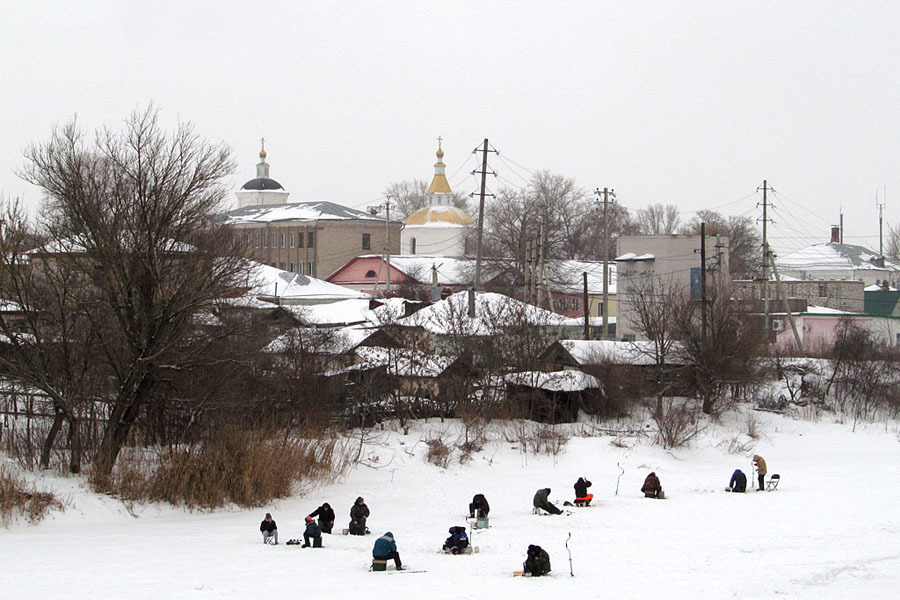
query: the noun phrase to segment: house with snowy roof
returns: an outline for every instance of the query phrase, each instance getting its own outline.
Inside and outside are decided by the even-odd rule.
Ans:
[[[879,285],[886,281],[892,286],[900,285],[900,264],[866,247],[840,242],[840,233],[834,228],[830,242],[814,244],[775,259],[780,276],[803,280],[841,280],[862,281],[864,286]]]
[[[234,229],[234,245],[245,249],[250,258],[281,270],[321,278],[328,276],[357,255],[384,248],[385,242],[390,240],[390,253],[399,253],[401,221],[389,221],[365,212],[327,201],[287,203],[288,195],[280,183],[271,178],[264,148],[260,152],[260,161],[257,165],[257,177],[246,182],[236,194],[238,207],[223,214],[221,218]]]

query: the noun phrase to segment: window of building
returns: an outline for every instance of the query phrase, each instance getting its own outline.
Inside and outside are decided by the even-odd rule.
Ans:
[[[572,301],[572,309],[575,310],[579,310],[579,308],[580,302],[578,298],[574,298]]]
[[[293,232],[290,233],[289,243],[291,248],[295,247],[295,233]]]
[[[259,235],[257,232],[255,235],[255,247],[259,248],[260,242]]]
[[[417,245],[416,238],[411,238],[410,243],[410,254],[416,254],[416,249]]]
[[[315,232],[311,230],[308,234],[307,247],[311,248],[315,247]]]
[[[371,235],[367,233],[363,233],[362,236],[362,249],[363,249],[367,250],[371,248]]]
[[[600,302],[598,304],[598,316],[602,317],[603,315],[603,304],[604,303]]]
[[[308,262],[307,265],[307,275],[313,276],[313,264],[312,262]]]
[[[294,273],[294,264],[292,261],[290,264],[290,272]]]
[[[284,232],[280,234],[281,242],[281,247],[284,248],[286,243],[285,236]]]
[[[271,235],[271,243],[273,248],[277,247],[276,246],[276,234],[274,233],[272,234]]]
[[[299,248],[303,248],[304,246],[304,236],[302,232],[298,232],[297,237],[297,247]]]
[[[268,239],[269,239],[267,234],[262,234],[263,242],[263,247],[268,247]]]
[[[370,270],[365,274],[365,278],[374,278],[376,277],[376,273],[374,270]]]

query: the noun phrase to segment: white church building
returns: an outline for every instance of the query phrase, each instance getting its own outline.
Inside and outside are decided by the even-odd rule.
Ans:
[[[401,232],[401,255],[460,256],[465,255],[465,240],[468,229],[474,225],[472,218],[464,211],[453,205],[453,194],[445,173],[446,166],[443,161],[444,153],[439,144],[434,176],[425,196],[425,206],[409,215]]]

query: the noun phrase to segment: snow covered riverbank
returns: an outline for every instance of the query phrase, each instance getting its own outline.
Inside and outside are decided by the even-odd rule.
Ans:
[[[85,491],[75,480],[49,477],[40,484],[69,499],[69,508],[34,527],[18,521],[0,532],[4,598],[248,598],[305,595],[322,598],[360,597],[415,598],[509,598],[545,600],[549,597],[680,598],[869,598],[892,593],[900,583],[900,445],[895,427],[874,424],[851,433],[849,425],[797,421],[762,412],[764,435],[744,454],[729,454],[728,445],[741,426],[713,425],[687,449],[667,451],[642,438],[619,447],[608,437],[572,438],[559,456],[524,454],[504,440],[491,442],[467,464],[441,469],[425,461],[427,432],[449,425],[416,422],[408,435],[388,431],[367,445],[367,462],[338,482],[263,509],[193,513],[162,506],[144,507],[134,518],[120,502]],[[345,527],[351,503],[362,494],[371,510],[369,537],[326,536],[324,550],[283,545],[289,538],[300,537],[304,515],[328,500],[338,515],[335,531]],[[464,525],[468,501],[480,491],[491,501],[491,528],[472,535],[481,553],[454,557],[437,552],[451,525]],[[552,500],[572,500],[574,480],[583,475],[593,482],[594,506],[565,516],[534,516],[530,500],[539,487],[552,487]],[[748,473],[753,452],[766,457],[770,473],[781,473],[782,483],[775,493],[728,494],[723,491],[734,468]],[[391,575],[367,572],[375,537],[392,530],[405,564],[428,572]],[[553,576],[543,579],[513,578],[529,544],[539,544],[550,553]],[[278,521],[281,546],[263,546],[257,528],[266,510]],[[668,497],[665,501],[644,499],[638,490],[650,470],[657,472]],[[570,531],[575,578],[570,577],[565,541]],[[625,469],[615,496],[619,464]]]

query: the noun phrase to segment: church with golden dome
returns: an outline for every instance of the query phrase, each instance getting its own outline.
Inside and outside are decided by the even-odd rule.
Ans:
[[[446,166],[443,160],[444,153],[439,140],[439,147],[436,154],[437,161],[434,165],[434,176],[425,196],[425,206],[409,215],[401,232],[401,254],[408,255],[451,256],[463,256],[465,252],[465,240],[468,229],[474,225],[472,218],[464,211],[453,205],[453,193],[445,173]]]

